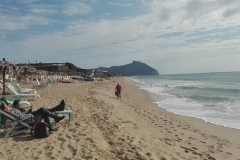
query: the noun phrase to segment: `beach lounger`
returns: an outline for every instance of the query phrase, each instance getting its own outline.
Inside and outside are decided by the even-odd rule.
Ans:
[[[51,80],[53,79],[48,79],[48,82],[51,84],[59,84],[59,82],[57,81]]]
[[[45,87],[50,86],[50,85],[49,81],[48,83],[41,83],[37,80],[39,79],[36,79],[37,85],[33,86],[36,87]]]
[[[75,80],[71,79],[59,79],[58,82],[61,83],[75,83]]]
[[[16,100],[20,100],[20,102],[22,105],[22,107],[30,107],[31,105],[31,104],[28,100],[20,98],[10,98],[9,100],[9,104],[10,102],[13,106],[13,102]]]
[[[25,98],[15,97],[5,97],[8,103],[11,103],[9,104],[13,105],[13,103],[15,100],[19,100],[21,104],[25,106],[26,107],[30,107],[31,105],[29,101]],[[2,98],[4,98],[3,96],[0,100],[5,102],[6,103]]]
[[[84,78],[83,77],[79,77],[79,81],[81,82],[85,82]]]
[[[64,110],[62,111],[56,111],[55,110],[54,115],[63,114],[68,114],[69,116],[69,125],[73,125],[73,114],[72,110]],[[54,120],[54,125],[56,125],[56,123]]]
[[[37,94],[37,91],[34,89],[22,88],[18,85],[20,84],[7,83],[10,85],[16,90],[19,92],[26,93],[26,94],[30,93]]]
[[[2,133],[1,131],[1,136],[5,138],[17,135],[18,134],[22,133],[29,129],[33,129],[31,128],[33,127],[28,124],[24,122],[23,121],[29,118],[31,118],[30,116],[25,119],[21,120],[18,120],[9,114],[1,110],[0,111],[1,118],[3,116],[7,117],[5,118],[10,120],[9,124],[8,122],[7,124],[5,120],[4,124],[1,120],[1,125],[2,123],[5,127],[4,131]]]
[[[25,96],[30,97],[30,96],[33,97],[40,97],[40,95],[35,93],[35,94],[28,93],[24,93],[18,90],[15,90],[11,85],[7,84],[6,85],[7,87],[14,95],[19,96],[23,96],[27,97]]]
[[[16,100],[20,100],[20,103],[25,107],[30,107],[31,106],[30,102],[27,101],[27,99],[21,98],[10,98],[2,97],[0,100],[4,102],[12,105],[13,107],[13,102]],[[6,122],[7,118],[4,114],[3,116],[0,112],[0,124],[4,125]]]
[[[12,89],[13,87],[16,91],[24,93],[37,93],[37,91],[35,89],[23,88],[20,87],[19,84],[15,84],[9,81],[5,82],[5,85],[7,85],[7,84],[11,86],[12,86]],[[2,89],[2,83],[3,83],[1,79],[0,81],[1,87]]]
[[[6,124],[7,118],[6,116],[0,113],[0,122],[1,126]]]
[[[32,80],[31,81],[27,78],[24,78],[27,80],[25,82],[29,84],[30,83],[36,82]]]

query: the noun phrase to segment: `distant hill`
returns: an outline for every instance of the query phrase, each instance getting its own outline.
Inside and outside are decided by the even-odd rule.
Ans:
[[[104,67],[100,67],[95,69],[95,70],[99,70],[106,71],[113,74],[120,74],[126,76],[130,76],[147,75],[159,75],[158,71],[155,69],[151,67],[144,63],[137,61],[133,61],[132,63],[120,66],[113,66],[108,68]]]

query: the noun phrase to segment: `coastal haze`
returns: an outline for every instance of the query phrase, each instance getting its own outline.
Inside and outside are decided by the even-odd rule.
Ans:
[[[17,1],[1,1],[0,4],[0,55],[13,63],[29,63],[41,62],[46,63],[63,62],[70,62],[81,68],[92,68],[118,66],[130,63],[134,60],[145,63],[158,70],[159,74],[193,73],[239,71],[240,49],[240,23],[239,19],[240,9],[240,2],[237,0],[174,0],[117,0],[111,1],[101,0],[68,0],[70,1],[62,0],[43,1],[37,0],[19,0]]]

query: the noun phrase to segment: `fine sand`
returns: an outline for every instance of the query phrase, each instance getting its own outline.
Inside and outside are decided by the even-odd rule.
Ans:
[[[32,99],[36,109],[44,106],[50,108],[58,104],[63,98],[66,102],[67,108],[72,110],[74,114],[74,126],[68,126],[68,116],[63,120],[57,124],[59,130],[51,134],[48,138],[42,139],[36,139],[28,133],[13,137],[0,139],[0,159],[22,160],[26,159],[30,160],[34,160],[38,159],[43,160],[60,159],[69,160],[146,160],[180,160],[184,159],[189,160],[240,160],[240,130],[237,130],[215,125],[197,119],[180,116],[170,113],[162,109],[152,102],[146,92],[137,88],[132,80],[122,77],[104,81],[64,84],[55,85],[48,87],[36,88],[41,97]],[[123,88],[122,99],[117,99],[114,94],[114,90],[117,83],[121,84]],[[30,87],[34,84],[29,84],[19,83],[23,87]]]

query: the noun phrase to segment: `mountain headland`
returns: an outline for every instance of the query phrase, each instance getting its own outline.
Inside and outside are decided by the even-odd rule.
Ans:
[[[99,70],[106,71],[113,74],[119,74],[125,76],[131,76],[148,75],[159,75],[158,71],[155,69],[144,63],[137,61],[133,61],[132,63],[120,66],[113,66],[108,68],[106,67],[101,67],[93,69],[95,70]]]

